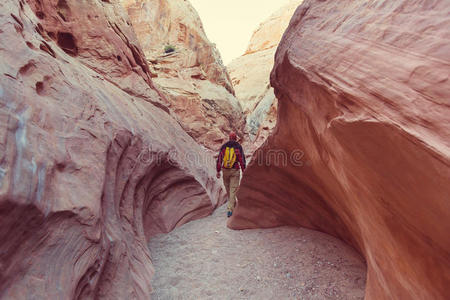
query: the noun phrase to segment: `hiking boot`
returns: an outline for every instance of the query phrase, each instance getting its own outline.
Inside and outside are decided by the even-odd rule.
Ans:
[[[227,216],[228,218],[232,216],[232,211],[228,211],[227,214]]]

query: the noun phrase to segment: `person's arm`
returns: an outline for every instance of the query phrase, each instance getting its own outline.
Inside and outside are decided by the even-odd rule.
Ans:
[[[239,145],[238,152],[238,160],[241,167],[241,170],[244,171],[246,167],[246,163],[245,156],[243,149],[241,145]]]
[[[222,146],[218,156],[217,159],[216,163],[216,167],[218,178],[220,177],[220,172],[222,167],[224,152],[224,147]]]

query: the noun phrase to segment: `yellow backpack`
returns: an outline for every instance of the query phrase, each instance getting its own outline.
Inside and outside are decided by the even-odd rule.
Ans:
[[[236,161],[236,156],[235,149],[232,147],[226,147],[224,156],[223,161],[223,167],[229,169],[231,169]]]

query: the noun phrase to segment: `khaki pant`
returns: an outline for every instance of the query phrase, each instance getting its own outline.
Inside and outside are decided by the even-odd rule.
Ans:
[[[226,190],[228,197],[228,211],[232,212],[236,204],[236,193],[239,186],[240,176],[240,171],[241,170],[232,168],[233,169],[227,169],[223,168],[222,170],[223,174],[223,180]]]

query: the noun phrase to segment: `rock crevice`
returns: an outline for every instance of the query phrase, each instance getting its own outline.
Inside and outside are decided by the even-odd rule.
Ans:
[[[270,85],[270,72],[273,67],[275,51],[278,44],[295,10],[302,2],[302,0],[291,0],[268,18],[262,22],[252,35],[247,50],[242,56],[235,59],[227,66],[231,78],[236,92],[236,96],[242,106],[246,119],[246,130],[248,134],[249,140],[246,146],[252,152],[264,143],[267,138],[275,127],[277,120],[277,101],[273,89]]]

